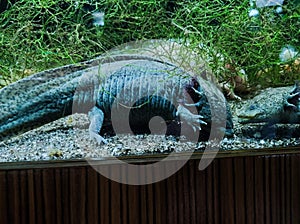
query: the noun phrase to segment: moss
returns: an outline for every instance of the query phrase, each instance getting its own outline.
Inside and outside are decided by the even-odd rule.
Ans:
[[[298,4],[284,5],[284,15],[276,15],[273,7],[260,9],[260,18],[248,18],[249,0],[244,0],[238,3],[234,0],[183,0],[179,1],[151,0],[96,0],[80,0],[75,4],[75,0],[19,0],[0,14],[0,86],[8,84],[32,73],[46,69],[90,59],[117,45],[133,40],[165,38],[180,39],[184,42],[188,41],[193,49],[199,50],[199,43],[207,45],[207,51],[200,50],[199,52],[210,56],[210,63],[215,73],[223,78],[232,75],[224,70],[225,64],[229,63],[243,68],[249,76],[250,82],[254,85],[258,83],[265,85],[291,84],[300,75],[296,72],[282,75],[280,62],[278,57],[280,49],[286,44],[290,44],[299,49],[299,29],[300,21]],[[92,25],[92,14],[96,11],[105,11],[105,25],[97,27]],[[223,55],[222,60],[218,57],[219,53]],[[270,79],[265,83],[266,77]]]

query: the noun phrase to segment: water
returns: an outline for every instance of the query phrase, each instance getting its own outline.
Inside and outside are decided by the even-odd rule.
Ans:
[[[223,92],[230,105],[234,125],[232,138],[226,137],[224,150],[235,150],[239,147],[244,149],[247,144],[251,147],[282,147],[298,144],[300,136],[300,89],[296,81],[300,78],[299,4],[295,1],[273,0],[241,1],[237,5],[236,1],[176,1],[171,3],[160,1],[133,1],[129,3],[110,1],[69,0],[61,1],[30,1],[18,0],[8,5],[6,1],[0,2],[0,84],[5,85],[18,79],[40,71],[81,62],[98,57],[108,52],[110,56],[117,53],[128,54],[133,53],[156,57],[160,60],[165,60],[180,67],[203,81],[200,86],[204,88],[206,82],[214,81]],[[25,98],[18,99],[18,94],[10,96],[10,100],[15,98],[14,102],[10,101],[10,106],[18,109],[5,119],[11,122],[17,112],[29,114],[33,111],[21,111],[24,105],[38,99],[42,92],[31,99]],[[131,40],[169,40],[182,48],[161,44],[158,48],[155,41],[151,44],[139,45],[133,49]],[[8,106],[4,93],[0,95],[0,107],[3,116]],[[1,147],[11,148],[9,144],[3,143]],[[60,104],[49,99],[51,105]],[[216,93],[207,87],[207,91],[212,94]],[[22,88],[18,86],[15,92],[20,92]],[[140,82],[140,89],[147,84]],[[217,129],[222,132],[224,126]],[[76,72],[84,73],[83,69]],[[190,109],[186,103],[185,108]],[[114,62],[110,68],[114,68]],[[41,74],[46,76],[47,72]]]

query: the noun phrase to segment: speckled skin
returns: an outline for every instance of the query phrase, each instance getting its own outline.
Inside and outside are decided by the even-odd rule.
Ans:
[[[242,107],[236,112],[240,122],[245,124],[250,123],[261,123],[265,122],[271,124],[279,123],[282,124],[287,124],[300,123],[300,105],[299,101],[300,97],[300,91],[299,84],[297,81],[294,87],[287,87],[269,88],[264,90],[258,95],[244,103]]]
[[[176,110],[181,100],[184,104],[191,104],[195,101],[198,115],[190,115],[194,122],[198,120],[207,138],[211,121],[209,105],[206,96],[194,92],[194,89],[203,93],[198,81],[172,64],[162,62],[152,57],[137,55],[116,55],[112,57],[104,57],[75,65],[71,65],[42,72],[21,80],[0,90],[0,104],[1,108],[0,121],[0,140],[23,132],[70,114],[79,112],[90,113],[90,133],[99,141],[105,141],[101,136],[97,137],[103,126],[110,126],[110,114],[116,96],[123,102],[115,104],[121,116],[124,105],[132,105],[134,99],[146,96],[135,105],[130,117],[132,125],[137,133],[142,132],[147,132],[146,122],[154,115],[159,115],[170,121],[178,120]],[[227,120],[226,135],[233,135],[231,114],[227,106]],[[152,91],[155,87],[156,93]]]

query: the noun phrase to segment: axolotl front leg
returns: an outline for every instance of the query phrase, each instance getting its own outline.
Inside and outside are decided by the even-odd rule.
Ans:
[[[179,106],[177,108],[176,116],[178,116],[183,120],[189,125],[193,128],[194,132],[198,129],[201,130],[200,124],[204,124],[206,125],[208,124],[200,119],[204,117],[200,115],[196,115],[192,113],[186,108],[181,104],[179,104]]]
[[[183,106],[193,107],[197,107],[201,106],[201,102],[199,99],[199,102],[191,104],[184,103],[183,100],[178,100],[179,104],[177,108],[176,116],[180,116],[181,119],[185,121],[189,125],[193,128],[194,132],[198,129],[201,130],[201,128],[200,124],[208,125],[207,124],[207,123],[201,120],[204,117],[202,116],[197,114],[197,115],[192,113],[185,107]],[[200,92],[193,87],[191,87],[192,90],[201,97],[204,94]]]
[[[106,139],[104,138],[99,134],[103,124],[104,118],[104,114],[102,110],[95,106],[91,110],[88,114],[90,122],[89,129],[89,134],[92,139],[96,139],[97,142],[106,144],[108,143]]]
[[[287,111],[293,111],[298,113],[299,115],[300,113],[300,90],[299,81],[296,81],[294,87],[290,93],[285,100],[284,105],[284,110]]]

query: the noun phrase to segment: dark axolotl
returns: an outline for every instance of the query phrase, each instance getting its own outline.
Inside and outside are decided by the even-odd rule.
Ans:
[[[0,140],[4,139],[42,125],[73,113],[89,113],[90,123],[89,134],[99,142],[107,142],[99,133],[107,126],[107,130],[120,131],[127,126],[128,119],[130,126],[134,133],[150,133],[148,123],[152,117],[157,116],[164,118],[170,134],[181,134],[175,126],[184,122],[194,131],[201,128],[199,140],[208,139],[212,122],[210,103],[215,106],[223,104],[225,110],[214,114],[214,120],[218,120],[219,115],[225,113],[225,126],[222,131],[228,136],[233,135],[233,126],[231,114],[224,98],[220,100],[213,93],[209,104],[206,94],[198,77],[192,77],[186,72],[174,65],[148,56],[136,55],[116,55],[111,57],[106,56],[78,64],[70,65],[38,73],[23,79],[0,90],[0,105],[1,109],[0,120]],[[126,120],[126,112],[129,116]]]
[[[294,87],[286,87],[270,88],[263,90],[263,92],[251,99],[246,101],[246,103],[239,109],[238,109],[236,114],[238,118],[238,122],[242,124],[265,123],[265,125],[262,130],[264,133],[261,137],[275,137],[274,124],[300,124],[300,90],[299,81],[296,81]]]

